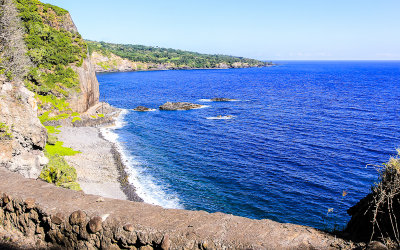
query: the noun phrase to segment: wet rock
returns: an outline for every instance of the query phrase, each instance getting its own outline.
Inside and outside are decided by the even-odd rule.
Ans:
[[[143,112],[149,111],[153,111],[153,109],[142,106],[138,106],[133,110]]]
[[[202,105],[185,102],[167,102],[159,107],[160,110],[170,111],[183,110],[188,110],[201,108],[204,106]]]
[[[71,225],[77,225],[85,223],[86,219],[86,215],[83,211],[79,210],[74,212],[70,215],[70,216],[69,220]]]
[[[89,222],[88,226],[90,230],[92,233],[96,233],[100,231],[101,229],[102,231],[102,218],[98,216],[97,216],[93,218],[89,221]]]
[[[216,102],[224,102],[235,101],[235,99],[223,98],[215,98],[211,99],[211,101]]]

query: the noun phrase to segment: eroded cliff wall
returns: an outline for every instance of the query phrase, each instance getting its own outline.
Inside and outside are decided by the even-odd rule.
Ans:
[[[68,100],[72,109],[73,110],[80,113],[86,112],[89,108],[95,105],[99,102],[99,84],[97,78],[95,74],[95,70],[92,64],[89,56],[83,60],[82,66],[78,67],[72,67],[78,75],[80,84],[80,92],[73,95]]]
[[[47,164],[47,159],[44,155],[43,150],[46,144],[47,134],[46,130],[37,117],[37,104],[33,93],[27,90],[21,83],[4,81],[4,79],[0,79],[0,124],[3,124],[3,136],[0,136],[0,166],[4,167],[12,171],[17,172],[28,178],[37,178],[45,164]]]

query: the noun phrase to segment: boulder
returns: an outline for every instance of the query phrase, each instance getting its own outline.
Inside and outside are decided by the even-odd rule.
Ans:
[[[204,106],[202,105],[185,102],[167,102],[159,107],[160,110],[172,111],[181,110],[188,110],[201,108]]]

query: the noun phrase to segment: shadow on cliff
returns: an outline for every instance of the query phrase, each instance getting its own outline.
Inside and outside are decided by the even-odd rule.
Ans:
[[[400,245],[400,149],[397,156],[390,158],[389,162],[380,167],[379,172],[379,178],[377,183],[372,188],[372,192],[362,199],[354,206],[350,208],[347,212],[352,217],[344,231],[339,234],[344,237],[356,242],[370,242],[377,241],[382,242],[391,249],[399,249]]]

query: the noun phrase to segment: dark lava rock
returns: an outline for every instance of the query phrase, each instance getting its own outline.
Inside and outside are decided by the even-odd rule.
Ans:
[[[138,106],[133,110],[143,112],[148,111],[152,111],[152,109],[142,106]]]
[[[79,210],[74,212],[70,215],[69,221],[70,220],[70,225],[76,225],[85,223],[86,219],[86,215],[83,211]]]
[[[223,98],[215,98],[211,99],[211,101],[216,102],[224,102],[235,101],[235,99]]]
[[[61,225],[64,219],[64,215],[61,213],[56,213],[56,215],[54,215],[51,217],[51,221],[55,224],[57,225]]]
[[[92,233],[96,233],[100,231],[101,229],[102,231],[102,218],[97,216],[93,218],[89,221],[88,226],[90,230]]]
[[[123,229],[128,232],[132,232],[134,229],[133,225],[131,224],[127,224],[123,226]]]
[[[167,102],[159,107],[160,110],[174,111],[177,110],[188,110],[195,109],[203,107],[202,105],[185,102],[174,102],[176,103],[171,102]]]

